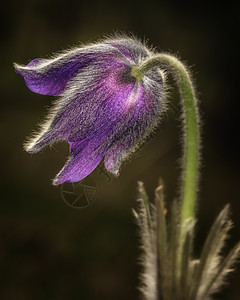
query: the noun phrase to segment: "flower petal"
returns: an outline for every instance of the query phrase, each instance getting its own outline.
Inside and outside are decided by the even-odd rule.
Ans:
[[[71,85],[62,96],[62,98],[55,107],[47,122],[43,126],[43,131],[29,142],[26,148],[27,152],[35,153],[48,144],[61,139],[64,139],[70,142],[78,142],[98,131],[104,126],[112,127],[117,119],[120,124],[122,121],[122,114],[128,113],[129,109],[125,106],[134,88],[135,80],[133,77],[129,77],[130,68],[127,67],[128,72],[123,76],[122,66],[120,63],[119,70],[115,68],[115,72],[111,73],[104,67],[100,77],[96,76],[87,69],[85,72],[81,73],[81,77],[77,77],[73,80]],[[121,79],[119,77],[121,73]]]
[[[158,123],[159,119],[158,115],[161,110],[162,113],[162,88],[161,90],[162,82],[162,77],[156,70],[145,76],[143,82],[140,84],[136,106],[134,113],[130,121],[126,125],[124,129],[119,136],[115,139],[113,144],[110,146],[105,155],[104,163],[107,170],[116,175],[118,175],[120,166],[123,160],[133,152],[135,151],[137,146],[145,139],[151,129]]]
[[[76,182],[81,180],[92,172],[97,166],[101,161],[107,150],[112,143],[115,137],[117,131],[121,131],[122,123],[121,121],[128,123],[132,116],[134,110],[129,109],[124,106],[122,111],[112,123],[106,123],[96,132],[87,138],[79,142],[69,142],[70,148],[70,155],[68,160],[66,164],[56,177],[53,182],[54,186],[66,182]],[[135,88],[130,96],[134,97],[135,93]]]
[[[63,168],[57,175],[52,183],[55,185],[61,184],[65,182],[76,182],[81,180],[92,172],[97,166],[101,161],[105,153],[107,146],[103,141],[103,139],[94,138],[82,140],[84,141],[74,143],[70,143],[70,154],[69,158],[67,162]]]
[[[135,85],[133,90],[127,100],[128,103],[125,104],[116,116],[116,118],[110,123],[105,123],[98,131],[94,133],[89,137],[79,142],[69,142],[70,148],[70,156],[68,161],[64,167],[57,176],[53,182],[55,185],[60,184],[66,182],[74,182],[79,181],[85,177],[93,171],[101,161],[107,150],[114,140],[119,132],[122,132],[122,128],[131,121],[134,111],[134,107],[131,102],[136,100],[138,96],[138,87],[139,86]]]
[[[32,61],[26,66],[21,66],[17,64],[14,65],[17,73],[24,78],[26,84],[31,91],[40,94],[58,96],[64,91],[69,81],[73,78],[82,70],[88,66],[97,62],[108,61],[111,56],[115,55],[120,57],[124,56],[118,51],[116,51],[116,48],[109,44],[99,44],[73,50],[58,56],[52,59],[36,59]],[[127,61],[126,57],[125,61]]]

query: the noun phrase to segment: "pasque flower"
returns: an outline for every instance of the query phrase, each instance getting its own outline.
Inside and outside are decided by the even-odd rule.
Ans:
[[[163,74],[155,67],[148,71],[140,80],[131,75],[132,68],[154,54],[137,40],[128,38],[119,38],[115,40],[105,40],[101,42],[65,52],[50,59],[35,59],[26,66],[15,65],[16,72],[24,78],[26,84],[31,91],[45,95],[60,96],[49,113],[47,120],[42,125],[42,130],[26,144],[26,150],[30,153],[36,153],[47,145],[60,140],[66,140],[70,147],[70,154],[68,160],[63,168],[54,179],[53,184],[57,185],[66,182],[73,182],[80,181],[94,170],[103,159],[106,169],[112,173],[117,175],[122,162],[128,155],[134,151],[139,144],[156,124],[163,106]]]
[[[59,96],[45,123],[43,123],[41,132],[28,142],[25,149],[31,153],[39,152],[44,146],[60,140],[66,140],[70,147],[70,155],[68,161],[54,180],[55,185],[67,182],[79,181],[92,172],[103,159],[107,170],[118,175],[120,164],[142,141],[158,122],[160,114],[164,109],[163,94],[163,74],[160,68],[171,74],[178,88],[182,107],[183,142],[182,185],[180,198],[173,202],[169,213],[165,206],[162,182],[155,191],[155,205],[150,205],[143,184],[139,182],[139,213],[134,213],[140,226],[143,253],[142,257],[143,269],[141,289],[144,299],[151,300],[159,299],[196,300],[208,299],[222,287],[228,274],[240,256],[240,242],[223,258],[221,253],[231,225],[229,217],[229,206],[225,207],[214,223],[205,241],[199,260],[193,254],[194,228],[196,223],[195,212],[198,178],[200,139],[199,128],[198,105],[194,87],[189,72],[183,63],[173,55],[162,53],[153,53],[135,39],[123,38],[114,40],[105,40],[100,43],[65,52],[51,59],[34,59],[26,67],[15,65],[17,73],[23,77],[30,90],[45,95]]]

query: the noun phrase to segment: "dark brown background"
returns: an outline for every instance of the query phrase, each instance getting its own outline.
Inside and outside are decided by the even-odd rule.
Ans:
[[[24,64],[37,57],[45,57],[74,45],[95,40],[103,35],[121,31],[133,33],[140,38],[145,38],[160,50],[179,54],[190,66],[197,86],[203,123],[202,136],[203,143],[200,198],[198,216],[199,220],[196,241],[196,255],[200,251],[202,243],[213,220],[226,203],[231,202],[232,218],[236,226],[232,231],[228,246],[233,245],[240,237],[239,160],[239,149],[237,145],[239,129],[239,66],[238,62],[239,46],[239,4],[229,1],[210,6],[206,4],[173,4],[169,1],[97,1],[64,1],[48,0],[22,1],[2,0],[0,9],[1,35],[1,82],[0,134],[1,138],[0,262],[0,299],[9,300],[47,299],[66,300],[97,300],[140,299],[137,289],[139,272],[138,259],[139,255],[137,233],[131,210],[136,207],[137,181],[143,180],[151,197],[159,176],[163,177],[166,187],[166,199],[168,203],[176,196],[178,177],[180,172],[178,159],[180,154],[179,128],[175,110],[170,110],[157,134],[123,169],[120,178],[109,180],[97,170],[90,176],[97,186],[97,196],[94,204],[83,210],[72,209],[63,202],[60,188],[51,186],[51,180],[64,164],[68,154],[67,144],[57,144],[53,150],[49,148],[37,155],[31,156],[23,151],[22,145],[26,137],[36,128],[54,97],[37,95],[29,91],[20,77],[16,75],[12,66],[13,61]],[[219,295],[219,299],[240,299],[239,272],[230,277],[231,284]],[[173,103],[178,103],[177,95],[172,92]]]

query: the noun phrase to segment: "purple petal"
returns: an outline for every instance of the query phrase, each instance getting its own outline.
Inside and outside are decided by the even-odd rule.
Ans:
[[[70,146],[70,156],[68,161],[64,167],[57,176],[54,182],[55,185],[60,184],[66,182],[74,182],[79,181],[85,177],[93,171],[101,161],[107,150],[112,143],[116,137],[116,133],[122,132],[122,130],[129,122],[132,118],[134,111],[134,104],[137,100],[138,94],[138,90],[136,86],[128,98],[125,104],[120,111],[116,114],[116,118],[110,123],[104,123],[100,129],[89,137],[85,139],[80,142],[69,142]]]
[[[109,44],[98,44],[100,45],[95,45],[84,48],[77,49],[52,59],[36,59],[31,62],[26,67],[15,64],[15,68],[17,73],[24,78],[26,84],[31,91],[40,94],[58,96],[64,91],[68,83],[80,72],[85,68],[100,62],[105,62],[106,65],[113,55],[117,58],[124,56],[112,46]]]
[[[162,101],[159,100],[162,99],[162,92],[159,88],[162,84],[162,78],[155,71],[155,74],[152,72],[150,76],[145,76],[143,83],[140,84],[137,101],[136,102],[135,111],[130,121],[128,122],[123,130],[106,152],[104,161],[106,169],[112,173],[118,175],[120,166],[123,160],[133,152],[135,151],[140,142],[144,140],[151,129],[157,124],[159,112],[161,111]],[[154,89],[155,85],[157,88]]]
[[[104,70],[105,74],[101,74],[100,78],[93,78],[89,75],[85,81],[82,74],[80,84],[77,76],[72,83],[71,89],[66,91],[63,95],[62,101],[54,108],[55,113],[46,124],[43,131],[39,136],[29,143],[26,151],[33,153],[38,152],[43,147],[52,142],[63,139],[73,142],[78,142],[100,130],[106,123],[108,127],[112,127],[117,119],[119,123],[123,122],[123,114],[128,113],[129,109],[125,106],[134,88],[135,80],[127,75],[123,77],[122,64],[118,70],[115,64],[115,71],[112,75],[105,67]],[[90,76],[91,81],[88,80]]]
[[[128,107],[124,106],[121,113],[117,114],[117,118],[113,122],[109,123],[105,123],[99,130],[87,138],[79,142],[69,142],[70,148],[70,155],[68,160],[66,164],[56,177],[53,182],[54,186],[66,182],[76,182],[81,180],[92,172],[96,168],[103,158],[107,150],[112,143],[114,139],[116,134],[122,127],[125,122],[128,123],[131,118],[133,113],[133,109]],[[134,95],[135,90],[131,94],[129,99]]]
[[[70,155],[68,160],[66,164],[63,168],[57,175],[52,183],[55,185],[61,184],[65,182],[76,182],[81,180],[92,172],[97,166],[101,161],[105,153],[107,146],[103,143],[103,139],[91,138],[93,139],[88,138],[82,141],[74,143],[70,143]]]
[[[128,123],[132,116],[134,110],[128,108],[124,105],[124,109],[112,123],[106,123],[96,132],[89,137],[79,142],[69,142],[70,148],[70,154],[69,158],[67,162],[63,168],[56,177],[53,182],[54,186],[66,182],[76,182],[81,180],[92,172],[96,168],[103,158],[107,150],[112,143],[115,137],[116,132],[120,131],[124,123]]]
[[[48,59],[38,59],[32,61],[25,67],[15,65],[16,72],[23,77],[28,88],[32,91],[39,94],[56,96],[62,93],[65,88],[67,83],[76,73],[81,66],[77,61],[68,61],[60,60],[56,61]]]

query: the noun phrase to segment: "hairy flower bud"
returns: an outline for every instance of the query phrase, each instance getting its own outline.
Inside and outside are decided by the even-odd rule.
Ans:
[[[99,43],[68,51],[50,59],[35,59],[26,66],[22,66],[15,64],[16,72],[24,78],[26,84],[31,91],[45,95],[59,96],[45,123],[43,123],[41,132],[27,143],[26,150],[30,153],[36,153],[47,145],[60,140],[66,140],[70,147],[70,153],[68,161],[53,181],[54,185],[70,182],[80,181],[94,170],[103,159],[107,170],[116,175],[118,174],[121,163],[128,155],[134,151],[139,144],[156,124],[163,107],[163,74],[155,67],[150,70],[139,80],[132,75],[132,68],[154,54],[136,39],[123,38],[113,40],[105,40]]]

